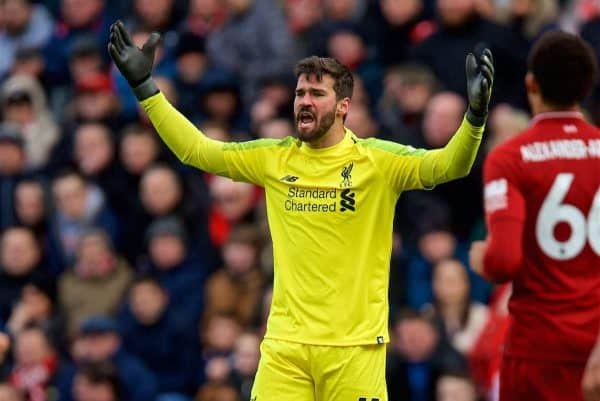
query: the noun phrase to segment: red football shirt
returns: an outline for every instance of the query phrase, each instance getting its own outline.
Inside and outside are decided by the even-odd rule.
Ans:
[[[484,264],[484,273],[495,281],[513,281],[513,294],[509,303],[509,309],[513,317],[513,324],[508,335],[505,351],[507,355],[543,360],[584,362],[596,340],[600,324],[600,130],[584,121],[579,112],[555,112],[536,115],[528,129],[495,149],[487,157],[484,168],[486,221],[489,234]]]

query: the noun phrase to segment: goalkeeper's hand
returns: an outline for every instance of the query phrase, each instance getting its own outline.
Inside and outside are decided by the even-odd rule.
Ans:
[[[141,49],[134,45],[129,34],[120,19],[111,25],[108,51],[115,64],[121,73],[127,80],[138,100],[141,101],[155,94],[159,91],[151,76],[154,60],[155,51],[160,38],[158,33],[152,33]]]
[[[478,58],[470,52],[466,57],[466,66],[467,90],[469,105],[467,112],[467,118],[472,125],[476,126],[481,126],[485,123],[488,112],[488,106],[491,95],[494,77],[494,70],[492,52],[486,47]]]

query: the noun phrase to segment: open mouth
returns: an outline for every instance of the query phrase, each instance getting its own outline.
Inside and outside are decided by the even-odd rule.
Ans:
[[[313,125],[315,121],[315,117],[313,113],[306,111],[304,111],[299,113],[298,118],[298,126],[301,128],[307,128]]]

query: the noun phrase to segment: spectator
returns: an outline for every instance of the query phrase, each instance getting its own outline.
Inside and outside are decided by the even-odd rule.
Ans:
[[[73,401],[121,401],[121,384],[115,368],[111,363],[90,363],[80,368],[75,375],[72,392],[73,394]]]
[[[146,30],[150,31],[165,32],[175,30],[177,22],[180,18],[178,14],[177,2],[174,0],[133,0],[133,17],[129,24],[141,27]]]
[[[115,321],[103,316],[92,316],[83,322],[79,329],[79,333],[73,344],[73,357],[78,364],[94,363],[104,363],[109,362],[116,367],[118,379],[122,385],[120,401],[146,401],[155,399],[157,389],[155,376],[144,364],[141,360],[129,353],[123,346],[119,329]]]
[[[30,282],[44,274],[43,260],[41,258],[41,251],[33,233],[30,229],[23,227],[10,227],[3,232],[0,238],[0,322],[6,322],[10,316],[12,307],[20,297],[22,289]]]
[[[450,342],[456,350],[466,355],[471,351],[485,325],[488,318],[488,310],[485,304],[470,301],[469,288],[470,284],[466,266],[456,259],[449,259],[438,262],[434,267],[432,280],[433,292],[433,302],[431,312],[441,327],[442,333]]]
[[[95,315],[114,315],[117,311],[129,285],[133,279],[133,274],[129,266],[115,251],[106,233],[100,229],[89,229],[78,234],[80,238],[78,244],[74,263],[72,268],[64,272],[59,278],[59,300],[61,308],[65,315],[68,333],[73,336],[82,323],[88,318]]]
[[[288,136],[292,136],[294,133],[294,128],[292,123],[290,120],[283,118],[273,118],[262,122],[258,128],[258,137],[263,138],[283,139]]]
[[[28,327],[35,325],[43,329],[47,335],[51,343],[59,346],[63,339],[63,322],[59,314],[57,303],[57,294],[56,283],[53,277],[42,276],[34,278],[22,288],[20,297],[13,307],[9,318],[6,325],[8,329],[13,335],[17,335]]]
[[[431,321],[422,315],[410,310],[402,310],[393,322],[392,333],[391,351],[388,360],[387,381],[390,400],[425,401],[434,401],[436,381],[445,369],[452,367],[462,367],[466,369],[466,362],[461,355],[448,344],[439,334]]]
[[[559,5],[556,0],[513,0],[503,5],[496,4],[497,10],[495,10],[494,15],[498,22],[504,25],[508,25],[514,32],[530,44],[534,42],[545,31],[558,28]]]
[[[227,0],[230,16],[224,25],[209,36],[207,46],[209,56],[217,65],[225,68],[239,75],[242,81],[242,98],[245,105],[251,104],[255,97],[259,80],[266,76],[286,74],[291,70],[296,53],[294,42],[285,22],[281,8],[277,5],[267,0]],[[268,58],[269,62],[265,63]]]
[[[66,124],[73,126],[79,123],[92,122],[103,123],[116,130],[122,125],[119,100],[115,92],[113,83],[109,75],[101,72],[96,73],[91,73],[83,77],[82,80],[75,82],[75,89],[74,98],[71,104],[67,105]]]
[[[232,135],[243,139],[247,134],[249,130],[249,121],[242,105],[239,90],[237,83],[226,77],[216,77],[205,84],[200,102],[199,112],[199,117],[200,121],[209,120],[217,122],[223,125],[232,132]]]
[[[257,322],[262,289],[265,281],[259,267],[259,259],[261,247],[261,242],[257,230],[252,226],[247,225],[243,226],[236,226],[231,232],[222,249],[225,266],[216,272],[208,278],[205,288],[206,296],[206,305],[204,313],[204,322],[209,321],[214,314],[230,314],[236,317],[237,321],[246,327]]]
[[[251,332],[245,332],[239,336],[235,344],[233,356],[233,373],[232,371],[233,380],[243,400],[250,399],[252,386],[258,367],[260,352],[260,340],[259,336]]]
[[[201,290],[206,274],[205,267],[193,251],[189,249],[187,237],[182,223],[176,217],[165,217],[156,220],[149,227],[146,233],[147,238],[150,273],[154,275],[167,292],[172,308],[172,313],[176,314],[181,321],[186,323],[188,328],[195,328],[200,319],[203,308],[203,295]]]
[[[467,372],[452,371],[448,371],[441,374],[436,383],[436,401],[477,401],[478,399],[474,382]]]
[[[46,96],[42,88],[34,77],[23,75],[16,75],[5,81],[1,88],[2,109],[5,121],[17,124],[23,137],[26,156],[27,169],[32,170],[42,169],[48,161],[52,149],[59,139],[60,132],[51,115],[46,103]]]
[[[119,227],[115,216],[107,206],[104,194],[99,188],[91,183],[75,170],[64,170],[54,177],[52,184],[52,190],[56,209],[51,216],[51,233],[54,243],[60,244],[57,257],[62,261],[63,266],[73,264],[76,250],[82,233],[88,229],[94,227],[103,228],[113,244],[118,243]]]
[[[14,61],[15,54],[19,49],[28,48],[40,48],[44,46],[51,36],[53,23],[51,16],[43,4],[35,4],[29,0],[5,0],[0,5],[0,25],[4,28],[0,33],[0,52],[3,56],[0,60],[0,82],[10,70]]]
[[[14,187],[22,177],[26,169],[26,157],[24,147],[24,142],[20,131],[16,125],[7,123],[0,123],[0,230],[16,223],[15,222],[13,196]]]
[[[358,103],[353,105],[349,110],[345,126],[354,131],[360,138],[377,137],[381,136],[380,128],[374,117],[366,105]]]
[[[240,401],[240,397],[236,390],[232,386],[224,384],[215,384],[211,383],[204,386],[200,388],[195,398],[195,401]]]
[[[169,296],[161,284],[155,279],[150,276],[142,276],[135,281],[131,287],[126,306],[120,317],[120,324],[124,347],[144,362],[147,367],[156,375],[159,394],[178,393],[193,395],[195,374],[198,370],[197,361],[199,353],[199,343],[185,320],[185,316],[181,316],[171,309]]]
[[[183,24],[184,29],[202,37],[206,37],[221,26],[224,22],[226,18],[226,5],[218,0],[189,0],[188,9]]]
[[[72,365],[60,359],[59,355],[42,329],[33,325],[17,333],[14,348],[14,364],[8,381],[16,388],[24,392],[27,401],[50,401],[49,395],[53,393],[57,401],[71,401],[71,388],[75,369]]]
[[[16,220],[19,224],[27,227],[34,231],[38,240],[43,244],[46,244],[48,232],[48,203],[43,183],[38,179],[22,179],[16,186],[14,192],[14,207]]]

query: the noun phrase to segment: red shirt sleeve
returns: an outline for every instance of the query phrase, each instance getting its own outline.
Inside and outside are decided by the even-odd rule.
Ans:
[[[499,152],[491,152],[488,156],[484,165],[484,203],[486,222],[488,233],[488,243],[484,257],[484,275],[492,281],[500,283],[512,280],[518,272],[523,260],[523,250],[522,241],[525,217],[525,201],[516,178],[516,166],[510,163],[510,157]]]

